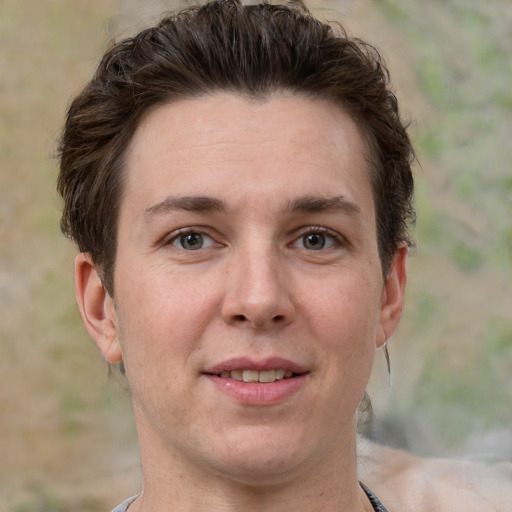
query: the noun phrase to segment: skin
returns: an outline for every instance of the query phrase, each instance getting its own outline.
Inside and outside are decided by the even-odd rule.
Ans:
[[[145,118],[133,137],[127,156],[125,189],[120,211],[114,300],[107,295],[88,254],[77,256],[75,272],[77,299],[86,327],[110,363],[123,359],[132,393],[143,468],[144,493],[129,510],[181,510],[285,510],[372,510],[357,481],[354,414],[367,383],[375,351],[392,334],[400,318],[405,284],[406,247],[398,247],[386,280],[382,275],[377,246],[375,211],[364,144],[357,127],[348,115],[329,102],[294,96],[278,96],[255,102],[232,94],[217,94],[158,107]],[[274,356],[300,366],[302,375],[291,392],[254,394],[254,389],[282,389],[275,385],[257,384],[236,389],[249,389],[244,399],[225,392],[223,381],[208,374],[213,368],[237,358],[265,366]]]
[[[455,512],[507,512],[512,510],[512,463],[505,461],[485,463],[467,460],[454,460],[434,458],[422,458],[400,450],[393,449],[373,443],[363,438],[358,438],[358,452],[361,460],[360,469],[360,478],[375,492],[390,511],[403,512],[413,511],[418,512],[444,511]]]

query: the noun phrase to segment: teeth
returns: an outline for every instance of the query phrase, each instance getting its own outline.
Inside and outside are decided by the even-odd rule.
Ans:
[[[244,370],[243,373],[243,381],[246,382],[258,382],[258,371]]]
[[[220,373],[220,378],[230,378],[237,381],[241,381],[249,383],[259,382],[262,383],[271,383],[285,378],[289,378],[293,376],[293,371],[282,369],[273,369],[257,372],[259,371],[247,370],[240,370],[224,371]]]
[[[243,379],[243,372],[240,370],[234,370],[230,372],[226,372],[224,373],[229,373],[231,374],[231,378],[238,381],[242,381]]]
[[[276,371],[274,370],[270,370],[266,371],[263,371],[259,372],[258,380],[261,382],[265,383],[274,382],[276,379]]]

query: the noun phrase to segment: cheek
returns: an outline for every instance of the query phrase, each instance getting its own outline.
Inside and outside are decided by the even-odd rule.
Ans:
[[[307,301],[308,315],[318,331],[324,330],[327,335],[331,335],[338,339],[340,343],[349,345],[353,342],[361,343],[362,339],[372,342],[380,316],[380,292],[370,279],[364,280],[350,276],[344,279],[330,280],[322,292],[313,296],[309,296]]]
[[[201,336],[216,310],[217,299],[214,293],[215,286],[204,287],[198,279],[191,279],[171,273],[149,268],[145,273],[140,272],[119,276],[120,286],[116,288],[120,298],[117,302],[120,333],[120,340],[123,347],[123,356],[127,365],[135,356],[138,360],[156,363],[170,359],[171,355],[177,361],[199,347]]]
[[[380,299],[375,286],[371,286],[372,281],[348,278],[338,283],[332,281],[329,287],[323,295],[309,301],[308,312],[311,338],[321,347],[325,364],[330,369],[327,373],[336,399],[346,401],[351,395],[357,402],[366,386],[373,361],[375,349],[377,328],[380,310]],[[346,393],[349,388],[353,393]]]

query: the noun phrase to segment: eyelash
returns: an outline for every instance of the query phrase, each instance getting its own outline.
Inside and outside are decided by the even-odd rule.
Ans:
[[[290,245],[293,247],[296,243],[297,244],[307,236],[310,235],[320,234],[326,236],[327,239],[331,239],[335,245],[340,246],[346,245],[346,240],[338,233],[327,228],[318,226],[308,226],[300,230]],[[167,237],[164,240],[163,245],[169,245],[173,246],[181,238],[187,235],[195,234],[200,235],[203,239],[208,238],[214,242],[208,246],[221,244],[216,243],[214,238],[205,232],[204,228],[198,227],[188,227],[179,229],[173,232]],[[187,249],[181,247],[182,251]],[[202,249],[207,247],[202,247],[196,250]],[[194,252],[191,248],[189,251]]]
[[[295,239],[292,245],[304,239],[308,235],[322,234],[329,238],[338,246],[342,246],[346,245],[346,240],[338,233],[327,228],[318,226],[309,226],[311,227],[304,228],[299,232],[299,236]]]
[[[188,235],[199,235],[204,238],[208,238],[215,242],[215,240],[209,234],[205,233],[204,228],[194,227],[189,227],[183,228],[177,230],[173,232],[167,237],[163,240],[163,245],[171,245],[171,246],[181,238]],[[183,251],[185,249],[182,247]]]

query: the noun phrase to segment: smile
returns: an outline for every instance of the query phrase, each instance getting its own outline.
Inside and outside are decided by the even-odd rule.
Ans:
[[[225,370],[203,374],[215,389],[230,397],[240,404],[255,406],[267,406],[282,403],[307,385],[311,373],[307,371],[297,373],[291,370],[279,368],[273,369],[257,370],[249,369]]]
[[[279,369],[273,369],[269,370],[258,371],[252,370],[240,370],[222,371],[218,376],[224,379],[232,379],[240,382],[253,383],[270,383],[281,380],[290,378],[296,375],[291,370]]]
[[[310,368],[301,365],[291,360],[280,357],[270,357],[263,359],[257,359],[241,356],[243,357],[235,357],[208,367],[202,372],[204,377],[221,393],[235,399],[239,404],[255,406],[264,406],[282,403],[303,388],[309,381],[311,374]]]

